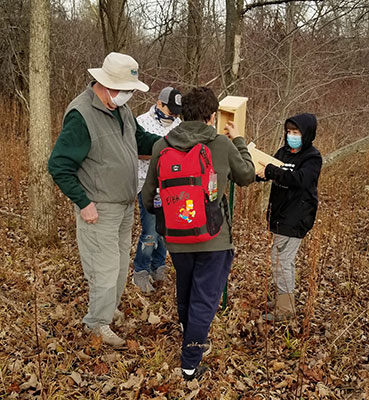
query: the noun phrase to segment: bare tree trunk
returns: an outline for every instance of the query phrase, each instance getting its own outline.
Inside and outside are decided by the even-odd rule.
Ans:
[[[225,90],[227,94],[237,94],[237,88],[235,84],[238,77],[240,61],[241,37],[241,29],[243,5],[243,0],[226,0],[226,27],[225,50],[225,82],[226,86]]]
[[[294,34],[295,26],[294,22],[296,7],[293,3],[286,3],[286,24],[287,46],[287,51],[286,80],[284,90],[281,91],[282,105],[282,109],[280,113],[280,119],[282,122],[276,130],[275,136],[270,142],[270,146],[269,150],[270,152],[276,148],[280,147],[284,141],[284,122],[288,117],[291,102],[290,100],[292,95],[295,81],[294,51]]]
[[[124,52],[130,32],[130,23],[128,15],[128,0],[99,0],[99,16],[102,30],[105,53],[107,54],[111,52]]]
[[[29,69],[30,123],[29,133],[30,137],[29,144],[29,184],[28,188],[29,202],[29,235],[35,241],[47,242],[54,239],[56,233],[55,214],[55,205],[53,184],[47,170],[47,162],[51,148],[50,82],[50,62],[49,58],[50,44],[50,5],[49,0],[31,0],[30,19],[30,46]]]
[[[191,86],[197,86],[199,83],[199,75],[201,58],[202,42],[202,32],[203,18],[204,0],[188,0],[188,8],[187,31],[187,38],[186,61],[184,69],[184,80]]]
[[[369,147],[369,136],[367,136],[341,148],[323,157],[323,167],[328,167],[341,160],[358,152],[364,152],[368,151]]]

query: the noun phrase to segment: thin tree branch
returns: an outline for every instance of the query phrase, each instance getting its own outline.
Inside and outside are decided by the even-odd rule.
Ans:
[[[335,343],[335,342],[347,332],[353,324],[367,312],[368,312],[368,309],[365,309],[352,321],[351,322],[338,336],[334,339],[330,346],[331,348]]]
[[[272,5],[276,5],[290,3],[295,2],[307,2],[310,0],[276,0],[272,1],[262,1],[258,2],[248,5],[242,10],[241,15],[243,16],[249,11],[252,9],[265,6]],[[323,0],[319,0],[317,1],[321,1]]]

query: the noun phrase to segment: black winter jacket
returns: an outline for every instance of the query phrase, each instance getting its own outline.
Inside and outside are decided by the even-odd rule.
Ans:
[[[319,152],[312,144],[316,134],[317,121],[314,115],[305,113],[297,115],[291,118],[287,119],[285,125],[289,120],[297,126],[302,134],[302,147],[299,152],[293,153],[287,143],[287,132],[285,135],[285,145],[276,152],[275,157],[284,162],[284,166],[279,168],[269,163],[265,170],[265,178],[273,180],[270,196],[267,217],[270,224],[270,230],[275,233],[292,237],[303,238],[313,226],[315,219],[318,203],[318,199],[317,186],[322,164],[322,158]]]

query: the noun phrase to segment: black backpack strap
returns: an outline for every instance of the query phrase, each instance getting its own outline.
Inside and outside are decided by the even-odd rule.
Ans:
[[[198,236],[200,235],[208,232],[206,224],[202,226],[197,228],[183,229],[171,229],[165,228],[165,235],[168,236],[178,237],[189,236]]]
[[[166,142],[169,147],[172,147],[169,142],[167,138],[167,136],[166,134],[163,138],[165,142]]]
[[[230,239],[230,243],[234,242],[233,241],[232,232],[232,224],[229,212],[228,202],[225,194],[224,193],[221,202],[223,206],[224,210],[224,212],[229,229]]]
[[[194,177],[189,177],[175,178],[164,180],[166,181],[162,181],[162,189],[175,186],[186,186],[184,185],[193,186],[202,186],[202,181],[201,176],[199,177]]]

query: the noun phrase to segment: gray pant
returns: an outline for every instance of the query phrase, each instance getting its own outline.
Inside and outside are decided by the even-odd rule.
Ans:
[[[298,238],[285,236],[278,234],[274,234],[271,256],[272,264],[273,278],[278,290],[278,294],[293,293],[295,286],[295,258],[302,239]]]
[[[96,203],[99,217],[96,224],[86,224],[77,212],[76,218],[77,226],[77,240],[84,274],[89,286],[89,307],[87,315],[83,319],[83,323],[92,328],[101,325],[107,325],[111,323],[115,309],[120,303],[121,297],[126,283],[130,258],[131,240],[131,231],[134,213],[134,204],[125,205],[120,203]]]

